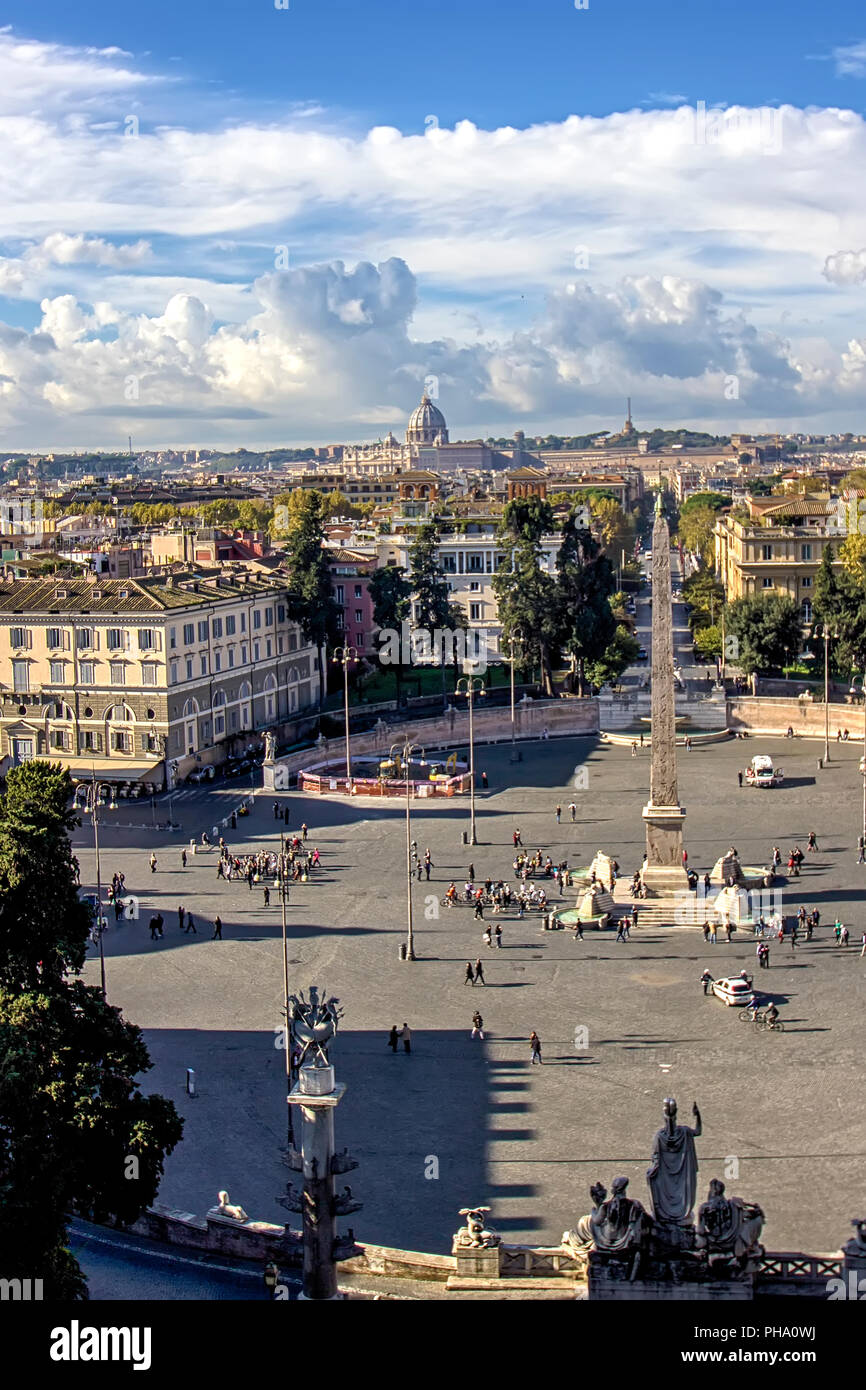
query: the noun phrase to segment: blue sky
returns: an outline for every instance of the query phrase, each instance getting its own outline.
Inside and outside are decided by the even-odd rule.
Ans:
[[[137,55],[151,53],[155,71],[174,63],[178,77],[254,103],[316,102],[341,108],[364,124],[395,124],[405,131],[423,128],[424,115],[436,114],[443,125],[465,118],[487,127],[557,120],[568,114],[604,115],[652,102],[655,93],[714,104],[845,104],[861,110],[865,94],[855,78],[838,78],[832,53],[862,40],[866,24],[860,0],[829,0],[819,5],[795,0],[590,0],[588,10],[578,12],[569,0],[308,0],[290,0],[290,9],[276,12],[270,0],[150,0],[145,4],[92,0],[78,7],[63,0],[5,4],[5,22],[33,37],[72,44],[122,47]]]
[[[374,438],[390,427],[399,432],[427,377],[434,376],[453,436],[615,427],[630,393],[639,424],[695,423],[718,429],[866,429],[866,188],[866,10],[845,0],[815,5],[590,0],[586,11],[562,0],[443,0],[435,4],[293,0],[285,12],[266,0],[151,0],[146,4],[7,4],[0,45],[0,432],[8,447],[108,446],[131,431],[141,443],[260,444]]]

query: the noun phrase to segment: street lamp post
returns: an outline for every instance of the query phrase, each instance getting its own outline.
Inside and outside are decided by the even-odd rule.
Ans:
[[[823,623],[820,628],[824,643],[824,693],[825,715],[825,741],[824,760],[827,764],[830,760],[829,717],[829,644],[831,637],[835,640],[839,635],[835,630],[831,633],[827,623]],[[818,634],[817,626],[814,635]]]
[[[405,819],[406,837],[407,916],[407,924],[406,959],[412,961],[417,959],[414,949],[412,887],[411,838],[411,758],[416,751],[416,746],[407,741],[403,745],[393,744],[389,751],[389,760],[394,761],[395,752],[399,752],[404,767],[406,792],[406,815]]]
[[[92,821],[96,867],[97,904],[96,925],[100,958],[101,991],[104,999],[106,995],[106,983],[103,932],[103,917],[101,897],[101,869],[98,830],[98,800],[100,792],[105,791],[110,798],[109,809],[116,809],[116,804],[113,799],[113,790],[109,784],[97,783],[94,768],[90,786],[85,789],[85,800],[81,809],[90,814]]]
[[[522,648],[524,644],[524,637],[511,635],[508,639],[510,651],[509,663],[510,671],[510,713],[512,754],[511,761],[514,761],[515,733],[515,665],[516,661],[515,652],[515,644]]]
[[[348,687],[348,672],[349,664],[355,662],[359,656],[357,650],[353,645],[334,648],[333,659],[342,664],[344,679],[345,738],[346,760],[346,772],[347,792],[351,792],[351,760],[349,706]]]
[[[484,683],[481,677],[466,676],[459,678],[454,695],[464,695],[468,697],[469,729],[470,778],[470,845],[478,844],[476,834],[475,797],[474,731],[473,712],[474,697],[476,693],[481,696],[485,693]]]
[[[280,833],[279,886],[281,909],[284,991],[284,1008],[286,1023],[284,1039],[286,1059],[286,1074],[287,1096],[291,1093],[294,1078],[292,1060],[292,1036],[289,1024],[289,975],[287,937],[287,902],[289,889],[287,879],[287,855],[284,834]],[[290,1155],[294,1147],[293,1106],[287,1103],[288,1116],[287,1121],[287,1148]]]

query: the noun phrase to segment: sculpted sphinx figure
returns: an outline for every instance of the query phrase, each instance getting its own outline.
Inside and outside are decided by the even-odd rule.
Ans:
[[[716,1178],[710,1181],[708,1199],[699,1207],[698,1216],[696,1246],[703,1260],[710,1264],[732,1262],[738,1270],[745,1271],[750,1261],[764,1253],[759,1242],[764,1216],[761,1207],[737,1197],[729,1198],[725,1197],[725,1184]]]

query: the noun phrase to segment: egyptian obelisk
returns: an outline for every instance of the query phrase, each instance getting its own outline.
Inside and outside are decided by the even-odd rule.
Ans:
[[[657,497],[652,544],[652,586],[651,753],[650,801],[642,810],[646,826],[646,859],[642,879],[650,896],[665,896],[687,888],[688,880],[682,860],[682,825],[686,812],[679,803],[677,786],[672,599],[669,528],[662,511],[660,490]]]

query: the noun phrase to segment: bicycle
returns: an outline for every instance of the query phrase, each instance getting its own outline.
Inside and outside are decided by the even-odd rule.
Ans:
[[[741,1011],[738,1016],[740,1020],[758,1024],[763,1018],[765,1011],[757,1006],[752,1006]]]
[[[760,1018],[755,1020],[756,1027],[761,1031],[776,1031],[780,1032],[784,1031],[784,1025],[779,1019],[771,1020],[766,1017],[766,1014],[762,1014]]]

